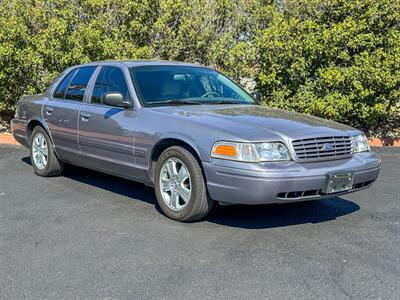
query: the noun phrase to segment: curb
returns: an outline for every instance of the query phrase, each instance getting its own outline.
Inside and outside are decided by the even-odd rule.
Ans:
[[[400,147],[400,140],[384,140],[377,138],[369,138],[368,141],[370,146],[381,147],[381,146],[385,146]]]
[[[375,147],[389,146],[396,147],[400,147],[400,140],[395,141],[391,140],[390,141],[382,140],[378,138],[370,138],[369,141],[369,145]],[[2,133],[4,134],[0,134],[0,145],[3,144],[19,145],[19,144],[10,133]]]
[[[19,145],[19,144],[10,133],[2,133],[4,134],[0,134],[0,145],[2,144],[15,145]]]

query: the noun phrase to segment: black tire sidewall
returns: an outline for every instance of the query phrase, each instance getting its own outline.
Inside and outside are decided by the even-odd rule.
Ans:
[[[180,221],[185,221],[190,219],[196,201],[199,201],[198,197],[203,197],[206,188],[200,165],[198,163],[195,157],[187,150],[181,147],[174,146],[164,151],[160,156],[157,162],[155,170],[155,179],[154,186],[158,204],[162,211],[170,218]],[[183,162],[187,167],[191,177],[191,185],[192,193],[188,204],[182,211],[174,211],[165,203],[161,194],[159,182],[161,169],[165,161],[170,158],[177,158]]]

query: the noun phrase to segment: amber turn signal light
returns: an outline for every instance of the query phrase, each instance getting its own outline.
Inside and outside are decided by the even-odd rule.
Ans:
[[[226,156],[235,157],[237,156],[237,152],[236,147],[235,147],[231,145],[219,145],[215,147],[213,153],[217,155]]]

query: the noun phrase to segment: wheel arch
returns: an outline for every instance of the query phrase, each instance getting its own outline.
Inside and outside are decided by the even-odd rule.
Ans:
[[[195,158],[198,162],[203,173],[204,178],[205,178],[200,154],[197,148],[191,143],[184,139],[176,137],[167,137],[162,139],[161,139],[152,147],[151,152],[149,156],[149,175],[152,181],[154,180],[154,174],[155,164],[162,153],[164,151],[169,148],[173,146],[180,146],[184,148],[190,152]]]
[[[33,131],[36,126],[40,126],[41,127],[45,130],[49,137],[52,143],[52,144],[54,148],[54,143],[49,129],[47,125],[43,120],[37,119],[32,119],[28,122],[27,127],[27,141],[29,146],[30,144],[31,136]]]

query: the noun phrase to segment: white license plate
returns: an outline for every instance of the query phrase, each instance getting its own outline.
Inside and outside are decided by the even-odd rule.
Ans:
[[[349,190],[353,187],[353,183],[354,173],[352,172],[342,172],[338,173],[333,173],[327,174],[327,182],[326,189],[325,193],[328,194],[332,193],[336,193]]]

